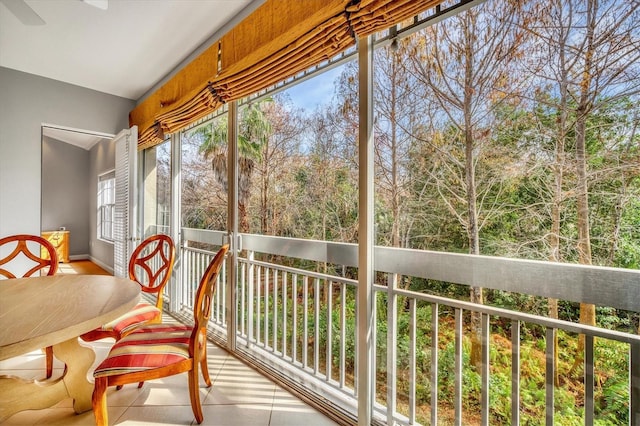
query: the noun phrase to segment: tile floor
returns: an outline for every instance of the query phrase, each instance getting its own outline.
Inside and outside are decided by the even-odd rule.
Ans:
[[[204,387],[202,380],[200,391],[204,418],[203,425],[298,426],[315,426],[336,425],[334,422],[236,359],[223,349],[210,343],[208,348],[209,370],[213,385],[209,388]],[[135,385],[128,385],[117,392],[114,387],[108,389],[107,397],[109,425],[196,425],[190,405],[186,373],[167,378],[146,382],[141,390]],[[67,399],[48,409],[26,411],[16,414],[5,421],[2,425],[95,425],[92,411],[77,415],[73,412],[71,399]],[[0,374],[11,374],[31,379],[44,377],[44,356],[39,350],[23,356],[0,362]],[[96,352],[96,366],[106,355],[114,340],[106,339],[91,343]],[[56,360],[54,376],[62,374],[62,365]]]

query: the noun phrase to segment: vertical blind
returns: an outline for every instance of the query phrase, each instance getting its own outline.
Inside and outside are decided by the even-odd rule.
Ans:
[[[133,250],[134,238],[132,231],[135,227],[137,192],[136,180],[137,172],[136,129],[122,131],[115,139],[115,197],[113,234],[114,246],[114,276],[119,277],[128,277],[128,262]]]
[[[161,143],[167,134],[174,133],[215,111],[226,102],[241,99],[304,71],[333,57],[355,44],[357,39],[385,29],[440,4],[443,0],[267,0],[266,2],[180,71],[170,80],[130,112],[130,126],[137,125],[140,131],[138,150]]]

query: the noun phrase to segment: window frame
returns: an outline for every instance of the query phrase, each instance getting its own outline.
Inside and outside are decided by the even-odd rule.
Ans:
[[[105,173],[98,175],[97,194],[97,221],[96,232],[98,240],[105,241],[110,243],[114,243],[115,207],[115,168]],[[110,236],[108,232],[110,230]]]

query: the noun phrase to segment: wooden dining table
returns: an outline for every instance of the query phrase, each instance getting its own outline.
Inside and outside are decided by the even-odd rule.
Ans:
[[[88,373],[95,360],[95,353],[91,348],[80,344],[78,336],[117,318],[136,305],[140,296],[140,286],[133,280],[102,275],[55,275],[50,276],[0,280],[0,361],[51,346],[55,357],[66,365],[63,374],[44,380],[27,380],[10,376],[0,376],[0,423],[17,412],[29,409],[40,409],[49,407],[66,398],[73,398],[73,406],[76,414],[90,410],[93,384],[88,378]]]

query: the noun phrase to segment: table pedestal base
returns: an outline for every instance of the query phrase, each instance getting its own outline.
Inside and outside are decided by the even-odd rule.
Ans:
[[[81,413],[92,409],[91,398],[93,390],[93,384],[87,380],[87,374],[95,359],[95,354],[91,348],[80,345],[77,337],[53,346],[53,352],[56,358],[63,362],[66,367],[62,377],[54,378],[41,381],[27,380],[11,376],[0,376],[0,423],[17,412],[32,409],[41,409],[51,407],[60,401],[69,397],[74,399],[73,407],[76,413]]]

